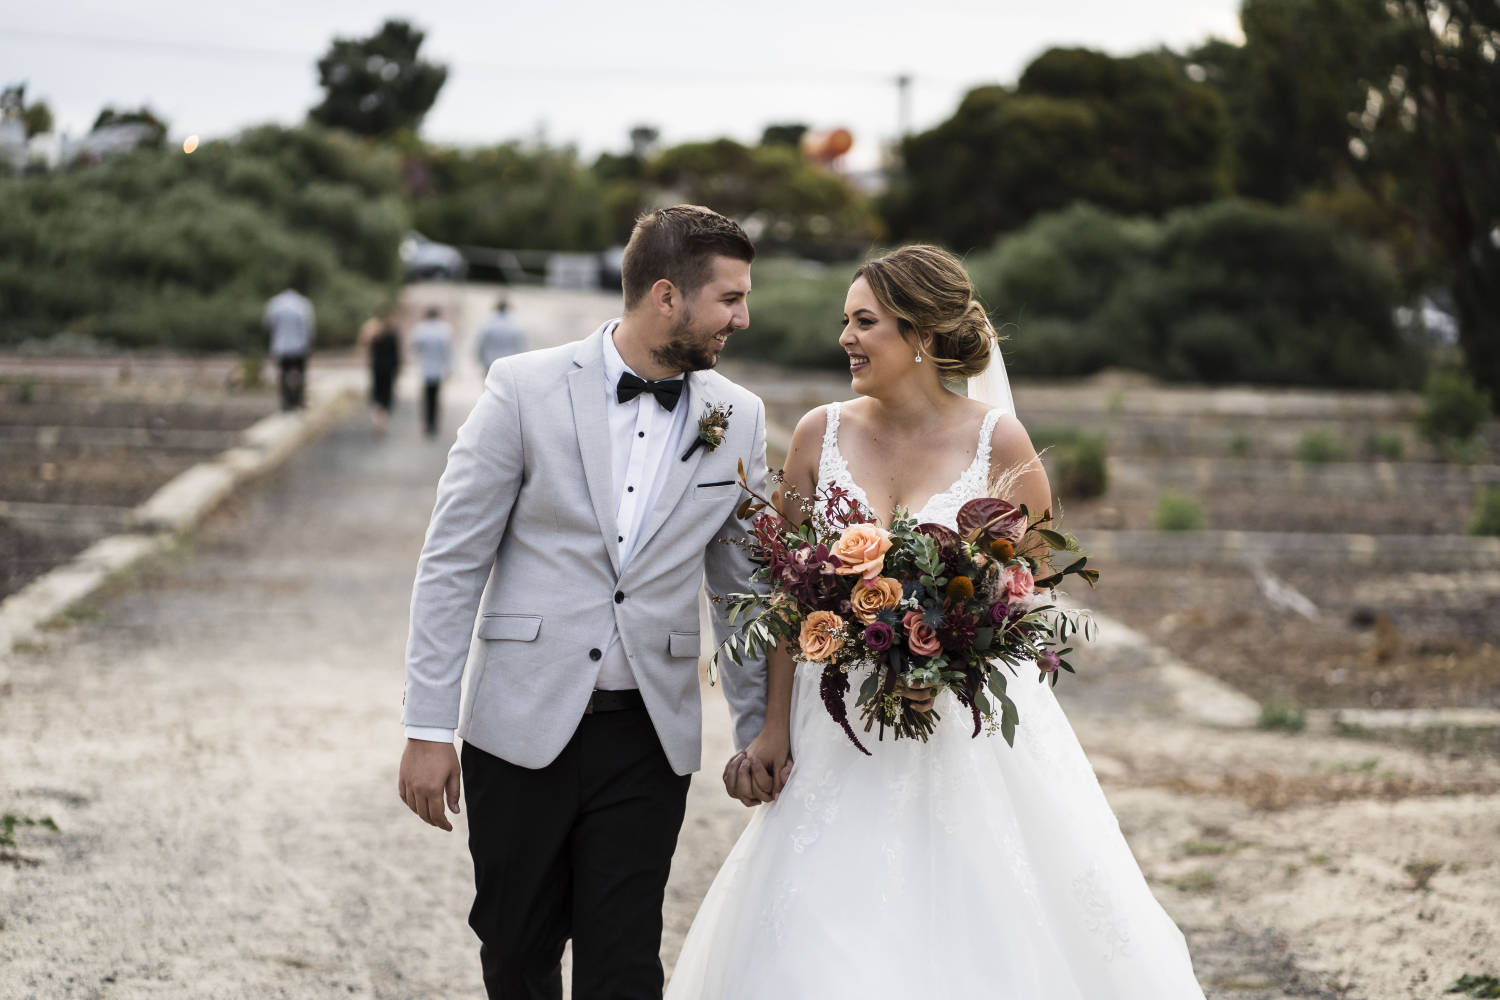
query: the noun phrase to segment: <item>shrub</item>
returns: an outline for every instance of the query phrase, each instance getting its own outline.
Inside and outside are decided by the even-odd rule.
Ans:
[[[1205,519],[1201,505],[1191,498],[1171,490],[1166,490],[1160,496],[1153,515],[1153,526],[1160,531],[1194,531],[1203,529]]]
[[[1366,436],[1363,447],[1364,454],[1369,457],[1390,461],[1398,461],[1404,456],[1405,446],[1405,438],[1399,431],[1390,430],[1386,431],[1373,431]]]
[[[1297,460],[1307,463],[1319,464],[1345,460],[1348,456],[1345,448],[1334,433],[1325,429],[1313,429],[1304,432],[1299,438],[1294,449],[1294,456]]]
[[[1065,499],[1088,499],[1104,495],[1108,489],[1107,438],[1101,435],[1073,434],[1059,441],[1051,448],[1056,482],[1052,483],[1055,494]]]
[[[1489,487],[1480,491],[1476,499],[1468,532],[1473,535],[1492,536],[1500,536],[1500,487]]]
[[[1229,454],[1234,457],[1247,457],[1253,452],[1255,445],[1255,440],[1250,434],[1243,432],[1236,432],[1230,436],[1227,448]]]
[[[1403,338],[1394,323],[1395,282],[1368,247],[1294,211],[1228,199],[1174,213],[1161,222],[1126,219],[1083,206],[1039,218],[968,262],[981,298],[999,320],[1017,324],[1008,351],[1020,375],[1072,376],[1118,365],[1174,380],[1377,388],[1413,385],[1424,367],[1420,350]]]
[[[838,341],[842,325],[840,320],[851,277],[858,264],[819,267],[773,258],[755,265],[755,290],[750,301],[751,326],[734,339],[737,357],[754,358],[790,366],[847,370],[848,358]]]
[[[1474,437],[1490,414],[1489,395],[1479,388],[1463,372],[1449,371],[1434,371],[1425,384],[1423,394],[1423,403],[1419,421],[1420,430],[1428,440],[1439,445],[1463,443]]]
[[[1273,699],[1263,704],[1258,721],[1259,729],[1292,732],[1302,732],[1306,725],[1305,712],[1294,703],[1286,699]]]

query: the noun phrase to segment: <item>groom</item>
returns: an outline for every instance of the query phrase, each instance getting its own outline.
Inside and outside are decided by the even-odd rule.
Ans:
[[[574,940],[574,998],[660,998],[661,907],[691,773],[700,766],[699,586],[718,594],[746,590],[752,566],[734,539],[743,538],[737,466],[758,489],[766,471],[763,405],[759,398],[712,371],[729,336],[747,327],[753,246],[737,224],[703,207],[680,205],[641,216],[623,254],[624,314],[577,343],[502,359],[488,372],[485,389],[450,452],[416,574],[407,652],[401,797],[425,822],[451,831],[443,806],[458,813],[461,770],[477,892],[468,921],[480,939],[484,982],[490,998],[560,998],[563,944]],[[759,732],[765,711],[764,663],[749,663],[723,679],[741,749]],[[715,640],[728,633],[715,604]],[[453,745],[455,728],[463,741],[462,765]]]

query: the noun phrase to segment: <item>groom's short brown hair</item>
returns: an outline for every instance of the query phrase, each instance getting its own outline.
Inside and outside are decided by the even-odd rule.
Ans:
[[[665,278],[673,283],[684,296],[692,295],[710,279],[713,257],[722,256],[750,263],[755,257],[754,246],[739,225],[729,218],[702,206],[676,205],[639,216],[623,253],[621,268],[625,308],[630,309],[643,299],[658,280]]]

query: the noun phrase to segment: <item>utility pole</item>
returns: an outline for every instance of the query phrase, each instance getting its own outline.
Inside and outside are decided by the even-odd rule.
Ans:
[[[902,73],[895,78],[898,94],[898,141],[903,140],[910,134],[911,122],[910,99],[910,86],[913,79],[909,73]]]

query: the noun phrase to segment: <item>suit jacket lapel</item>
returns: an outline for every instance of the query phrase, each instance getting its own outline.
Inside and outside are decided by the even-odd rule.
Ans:
[[[641,538],[633,551],[638,554],[650,543],[657,532],[662,528],[690,485],[699,465],[709,450],[704,446],[699,446],[688,460],[682,461],[681,456],[697,437],[699,420],[704,400],[694,372],[685,376],[684,391],[678,405],[686,408],[687,419],[681,440],[677,444],[670,458],[670,469],[657,497],[643,524]]]
[[[584,475],[594,510],[613,569],[619,575],[621,563],[616,522],[616,499],[612,478],[612,463],[606,389],[604,385],[602,329],[583,341],[574,359],[575,368],[568,375],[569,392]]]

